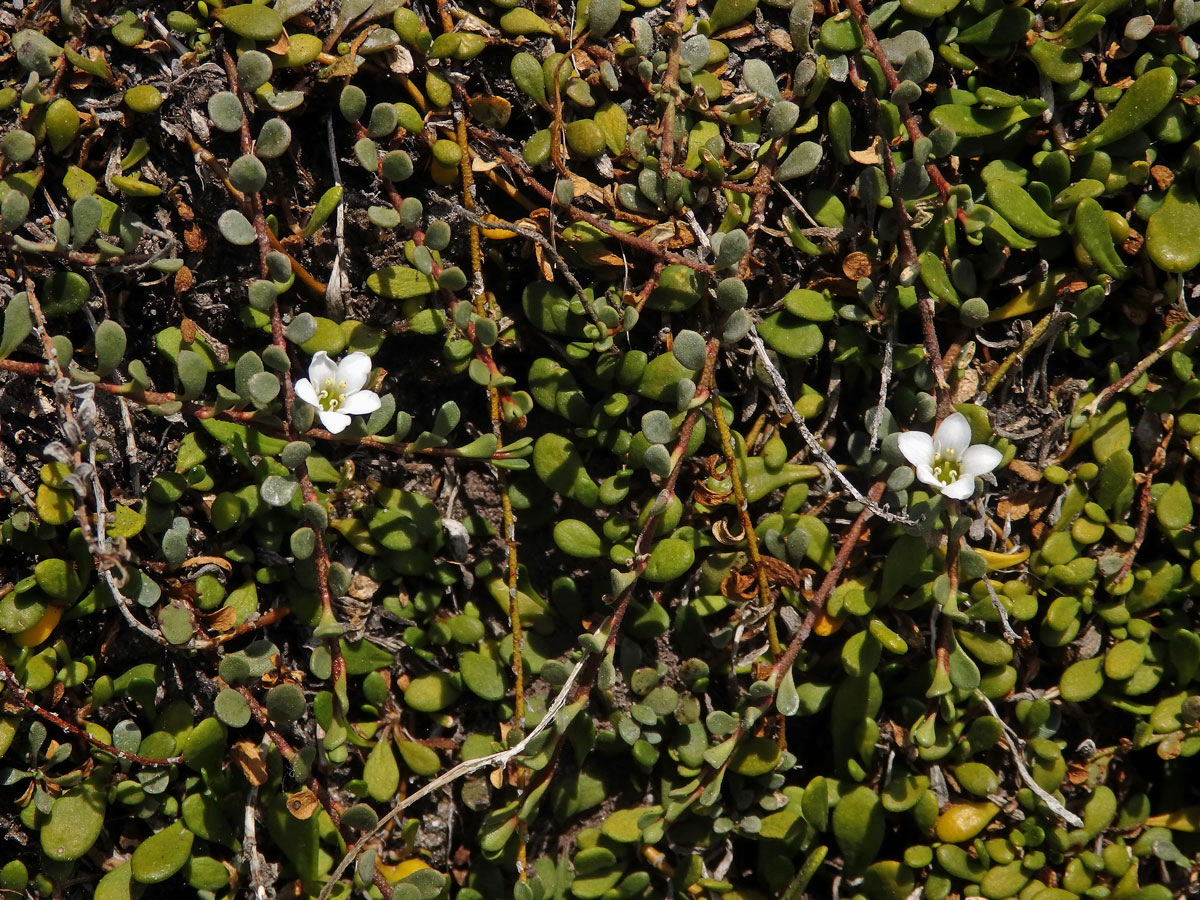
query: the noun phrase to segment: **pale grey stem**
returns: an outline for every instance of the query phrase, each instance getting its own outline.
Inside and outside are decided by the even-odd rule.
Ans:
[[[1085,410],[1086,415],[1093,416],[1110,402],[1116,394],[1132,385],[1140,376],[1165,355],[1179,345],[1189,340],[1200,328],[1200,316],[1193,318],[1164,342],[1154,351],[1142,360],[1120,379],[1099,392],[1095,398]],[[1183,281],[1181,277],[1180,285],[1181,297],[1183,290]]]
[[[4,463],[2,458],[0,458],[0,474],[3,474],[4,478],[10,482],[21,497],[23,502],[32,510],[36,512],[36,496],[34,492],[16,472],[8,468]]]
[[[256,831],[256,808],[259,789],[257,785],[250,785],[244,809],[244,816],[242,854],[248,865],[250,876],[250,896],[257,900],[268,900],[268,878],[264,868],[265,859],[258,849]]]
[[[1020,641],[1020,635],[1015,632],[1011,625],[1007,611],[1000,600],[990,579],[985,576],[983,580],[988,590],[991,601],[999,616],[1004,634],[1006,638],[1011,644]]]
[[[783,409],[791,412],[792,420],[810,450],[851,495],[854,499],[870,509],[873,513],[890,522],[914,526],[915,521],[905,516],[894,513],[867,498],[840,470],[832,458],[811,433],[790,397],[782,375],[771,361],[756,328],[752,326],[748,336],[764,369],[768,373],[775,389],[776,399]]]
[[[871,426],[869,448],[872,452],[879,446],[879,434],[883,419],[883,415],[893,370],[893,361],[896,333],[895,316],[889,317],[882,369],[878,404],[871,420]]]
[[[135,617],[129,608],[129,599],[123,595],[112,574],[111,570],[105,569],[102,575],[112,594],[119,610],[128,623],[135,629],[151,640],[163,646],[170,646],[168,641],[156,631],[151,629]]]
[[[179,41],[163,23],[152,12],[147,14],[147,20],[151,25],[155,31],[161,38],[169,43],[178,55],[184,56],[191,52],[186,45]]]
[[[345,254],[344,231],[344,204],[339,202],[335,211],[335,237],[336,253],[331,268],[325,296],[326,308],[334,320],[339,320],[344,316],[345,308],[344,298],[345,282],[345,275],[342,269],[342,261]],[[341,185],[340,170],[338,161],[332,117],[326,116],[328,148],[334,184]]]
[[[95,510],[96,528],[94,552],[97,558],[98,567],[122,615],[131,626],[153,641],[163,646],[170,644],[160,632],[147,626],[134,616],[129,606],[129,599],[125,597],[118,586],[110,568],[104,562],[110,552],[110,544],[106,532],[106,521],[107,509],[98,469],[95,464],[95,441],[88,441],[88,451]]]
[[[1034,780],[1025,765],[1023,757],[1023,746],[1021,740],[1002,718],[992,703],[978,688],[974,693],[985,705],[993,717],[1000,721],[1006,736],[1014,762],[1023,781],[1056,815],[1069,824],[1077,828],[1083,828],[1083,820],[1069,810]]]
[[[123,424],[126,430],[126,449],[128,468],[131,478],[131,490],[134,498],[141,498],[142,494],[141,473],[139,462],[139,455],[134,428],[128,402],[123,396],[117,396]]]
[[[332,873],[319,895],[318,900],[327,900],[341,876],[359,855],[367,843],[383,830],[390,822],[396,819],[410,806],[435,791],[463,777],[484,769],[502,768],[524,751],[535,738],[555,724],[558,712],[564,707],[582,670],[593,654],[586,649],[550,705],[544,717],[524,738],[511,748],[484,757],[463,762],[451,768],[397,804],[355,843],[349,849]],[[606,637],[607,622],[593,633],[603,642]]]

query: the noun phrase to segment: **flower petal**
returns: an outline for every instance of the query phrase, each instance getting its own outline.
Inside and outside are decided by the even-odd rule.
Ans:
[[[295,382],[294,389],[294,393],[302,400],[310,405],[319,408],[319,401],[315,390],[311,381],[305,377]]]
[[[933,463],[933,439],[930,435],[920,431],[908,431],[900,434],[897,439],[898,448],[909,463],[915,466],[923,465],[927,467]]]
[[[326,380],[336,379],[338,368],[324,350],[316,352],[310,362],[309,371],[309,377],[314,385],[322,385]]]
[[[361,390],[366,383],[372,369],[371,359],[367,354],[360,352],[355,352],[342,359],[337,366],[337,382],[345,382],[345,387],[341,389],[345,397]]]
[[[937,427],[933,436],[933,445],[934,453],[938,454],[944,451],[951,451],[955,457],[961,458],[971,444],[971,428],[969,422],[963,414],[955,412],[943,420]]]
[[[942,489],[942,494],[947,497],[958,500],[964,500],[970,497],[974,493],[975,487],[975,480],[973,476],[967,475],[962,475],[958,480]]]
[[[960,465],[960,471],[971,476],[980,476],[986,474],[999,466],[1003,458],[1002,454],[995,448],[985,445],[972,445],[963,455]]]
[[[347,428],[351,422],[351,417],[343,413],[324,410],[319,410],[318,413],[320,420],[325,429],[333,434],[338,434]]]
[[[915,466],[917,478],[922,482],[933,487],[940,491],[944,487],[942,483],[933,472],[930,466],[925,464],[919,464]]]
[[[379,409],[382,404],[380,397],[375,392],[362,390],[348,395],[340,406],[338,411],[350,415],[368,415]]]

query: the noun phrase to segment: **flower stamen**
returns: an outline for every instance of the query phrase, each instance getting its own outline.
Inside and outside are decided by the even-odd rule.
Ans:
[[[936,458],[932,468],[935,475],[943,485],[948,485],[957,481],[960,476],[960,469],[952,454],[946,456],[940,456]]]

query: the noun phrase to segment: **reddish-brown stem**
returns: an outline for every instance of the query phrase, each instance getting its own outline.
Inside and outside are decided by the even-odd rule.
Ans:
[[[97,382],[93,385],[97,390],[120,396],[127,400],[145,406],[152,406],[176,402],[182,403],[180,413],[199,419],[219,418],[255,426],[264,433],[275,436],[288,437],[288,431],[258,421],[258,411],[223,409],[183,400],[177,393],[139,390],[128,384]],[[362,436],[353,443],[404,457],[419,456],[465,459],[474,458],[462,456],[454,447],[433,447],[416,449],[415,442],[391,442],[371,436]],[[29,377],[50,380],[44,364],[0,359],[0,370]],[[300,436],[324,440],[344,440],[322,428],[312,427]],[[501,449],[487,457],[479,458],[490,460],[512,458],[512,454]]]
[[[862,33],[865,46],[870,50],[884,74],[889,90],[893,91],[900,85],[900,80],[886,53],[870,25],[868,17],[859,0],[846,0],[846,4]],[[948,200],[952,187],[935,163],[927,162],[925,167],[943,202]],[[910,137],[914,143],[922,137],[923,133],[908,104],[899,104],[901,118]],[[957,215],[960,221],[966,218],[965,211],[959,209]]]
[[[297,758],[298,753],[288,740],[272,727],[267,712],[249,688],[240,685],[237,689],[246,701],[254,718],[268,738],[286,760],[291,762]],[[315,775],[311,774],[304,782],[329,816],[335,827],[340,830],[341,824],[341,806],[330,795],[324,784]],[[392,897],[392,887],[377,870],[378,877],[373,881],[386,899]]]
[[[1150,462],[1143,476],[1138,499],[1138,517],[1133,541],[1123,555],[1123,564],[1110,581],[1111,586],[1119,584],[1131,571],[1135,557],[1146,537],[1151,509],[1154,505],[1152,491],[1154,477],[1166,463],[1166,449],[1173,432],[1174,418],[1169,415],[1163,417],[1165,421],[1164,433],[1155,448]]]
[[[742,193],[757,195],[761,194],[772,195],[771,187],[754,183],[738,182],[726,180],[712,181],[716,186]],[[691,180],[698,179],[703,181],[709,178],[707,173],[685,167],[679,164],[672,166],[672,170]]]
[[[774,675],[778,677],[789,671],[805,641],[811,633],[819,616],[824,612],[825,607],[861,537],[864,527],[873,514],[872,506],[865,505],[841,540],[839,550],[833,565],[817,590],[809,601],[806,615],[784,653],[774,665]],[[878,503],[886,487],[886,481],[881,480],[874,483],[866,495],[873,505]]]
[[[321,604],[323,621],[333,621],[334,615],[331,592],[329,588],[329,558],[322,530],[315,529],[315,548],[312,556],[316,572],[317,591]],[[260,195],[256,192],[245,197],[253,214],[252,220],[259,252],[259,272],[261,278],[267,278],[269,273],[267,259],[271,247]],[[299,436],[293,423],[293,411],[295,399],[291,370],[280,373],[283,386],[285,416],[284,425],[288,440],[295,441]],[[345,695],[339,686],[345,687],[345,663],[337,637],[328,637],[325,642],[332,660],[332,678],[336,695]],[[272,302],[270,311],[272,343],[286,355],[288,350],[279,303],[277,299]],[[318,498],[306,465],[301,465],[299,472],[299,483],[305,503],[316,503]],[[230,89],[239,93],[235,63],[231,55],[226,51],[223,56]],[[254,152],[248,119],[243,118],[240,130],[242,153],[247,154]]]
[[[675,146],[675,123],[678,100],[677,94],[681,55],[683,24],[688,8],[687,0],[674,0],[672,21],[663,30],[670,30],[671,44],[668,53],[667,67],[659,90],[667,95],[667,99],[660,126],[660,150],[659,175],[665,182],[674,162]]]
[[[291,607],[285,603],[260,615],[252,621],[245,622],[230,631],[219,634],[210,639],[211,644],[215,645],[229,642],[257,630],[264,628],[281,620],[291,613]]]
[[[288,740],[272,727],[266,710],[247,686],[240,686],[236,688],[246,701],[254,718],[287,762],[293,762],[299,754]],[[305,781],[306,786],[315,794],[336,826],[340,825],[340,808],[330,797],[324,785],[312,774]]]
[[[37,255],[65,259],[83,266],[111,265],[115,267],[142,264],[154,258],[151,254],[127,254],[119,256],[113,256],[92,252],[86,252],[60,248],[56,246],[46,246],[45,249],[37,249]],[[15,248],[17,244],[12,235],[0,234],[0,248],[8,250]]]
[[[739,264],[739,274],[744,278],[749,278],[749,267],[758,233],[765,218],[770,183],[778,164],[779,150],[782,142],[781,138],[772,142],[766,154],[760,163],[752,184],[755,191],[747,233],[749,238],[749,249]]]
[[[573,220],[585,222],[607,235],[635,249],[671,263],[683,265],[699,273],[710,277],[714,275],[712,267],[668,250],[649,240],[634,235],[621,232],[611,226],[604,219],[586,212],[572,204],[566,208],[566,212]],[[502,147],[495,147],[496,151],[526,185],[539,194],[546,203],[554,203],[552,193],[526,170],[524,162],[518,157]],[[487,133],[477,133],[478,137],[487,138]]]
[[[228,173],[219,160],[189,133],[187,137],[190,149],[196,157],[217,175],[234,201],[253,218],[253,211],[249,202],[244,194],[233,187],[228,178]],[[320,297],[324,297],[328,286],[317,279],[298,261],[290,253],[269,228],[264,228],[270,248],[286,256],[293,272],[301,283],[311,292]]]
[[[174,765],[182,762],[183,756],[162,758],[146,757],[122,750],[95,737],[90,733],[30,699],[28,691],[20,683],[12,669],[0,657],[0,680],[8,686],[11,696],[22,706],[29,710],[40,718],[85,741],[97,749],[118,758],[144,766],[157,767]]]
[[[943,418],[952,411],[952,401],[934,321],[934,303],[924,287],[918,289],[918,311],[921,322],[923,343],[931,373],[934,377],[938,419]],[[906,270],[917,264],[918,256],[907,211],[902,200],[895,204],[900,240],[900,259],[902,267]],[[885,174],[890,184],[896,178],[896,167],[890,146],[885,142],[881,144]]]
[[[961,539],[948,534],[945,560],[947,577],[949,585],[948,591],[949,601],[953,609],[958,593],[960,577],[959,572],[959,560],[961,545]]]

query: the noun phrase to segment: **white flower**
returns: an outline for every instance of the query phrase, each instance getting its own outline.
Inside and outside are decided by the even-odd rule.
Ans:
[[[975,490],[975,478],[992,471],[1002,462],[1002,454],[993,447],[981,444],[971,445],[971,430],[968,420],[961,413],[955,412],[943,420],[931,435],[916,431],[903,432],[898,438],[900,451],[915,470],[918,479],[951,499],[966,500]]]
[[[330,433],[337,434],[350,425],[352,415],[367,415],[381,408],[381,400],[375,392],[363,389],[372,370],[371,358],[361,352],[352,353],[335,364],[324,351],[318,351],[312,358],[309,369],[309,377],[298,380],[294,387],[295,394],[307,403],[315,407],[322,424]]]

